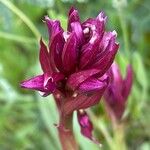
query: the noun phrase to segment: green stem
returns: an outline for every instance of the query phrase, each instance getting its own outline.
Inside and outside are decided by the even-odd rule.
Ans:
[[[126,144],[125,141],[124,124],[122,123],[116,123],[116,126],[115,124],[113,129],[114,141],[114,149],[117,150],[127,150]]]
[[[113,130],[112,145],[110,148],[112,150],[127,150],[126,145],[125,139],[125,135],[124,130],[125,130],[123,122],[122,122],[118,119],[117,118],[115,115],[115,114],[112,109],[108,104],[107,102],[104,102],[106,111],[109,117],[110,117],[111,125]]]
[[[40,33],[36,27],[28,17],[19,9],[10,1],[8,0],[0,0],[1,4],[2,3],[7,7],[19,17],[30,29],[38,40],[39,40],[40,36]]]

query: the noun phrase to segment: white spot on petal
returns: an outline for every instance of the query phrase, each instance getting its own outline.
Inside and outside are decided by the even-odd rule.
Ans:
[[[74,92],[72,96],[73,97],[75,97],[73,98],[77,97],[78,93],[76,92]]]
[[[88,34],[89,32],[90,31],[88,27],[84,29],[83,32],[84,34]]]
[[[70,33],[64,32],[63,31],[63,36],[65,40],[65,42],[66,42],[70,35],[68,34]]]
[[[97,38],[97,35],[93,35],[89,42],[91,43],[89,44],[93,44]]]

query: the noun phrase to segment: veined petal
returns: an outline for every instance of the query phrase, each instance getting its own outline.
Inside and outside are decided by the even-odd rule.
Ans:
[[[108,46],[109,43],[112,38],[116,39],[117,35],[116,31],[115,30],[110,32],[105,32],[102,39],[100,46],[101,51],[102,50],[105,50]]]
[[[59,72],[55,73],[52,73],[53,80],[56,81],[54,82],[60,81],[65,78],[64,74],[63,74]]]
[[[78,123],[79,121],[79,123],[82,135],[89,139],[95,143],[100,145],[100,143],[94,138],[92,134],[93,130],[93,126],[92,122],[91,122],[89,117],[87,113],[83,110],[81,110],[77,111]]]
[[[62,54],[62,61],[64,69],[66,72],[69,72],[74,70],[76,66],[77,62],[77,41],[75,33],[74,32],[72,33],[71,34],[68,39],[64,46]]]
[[[87,44],[82,47],[81,51],[80,62],[79,67],[82,69],[86,67],[86,66],[90,66],[88,65],[92,60],[93,62],[95,55],[96,57],[98,50],[99,52],[99,45],[101,40],[97,34],[95,34]]]
[[[79,87],[80,84],[89,78],[98,73],[99,73],[99,70],[97,69],[88,69],[90,70],[86,70],[78,72],[77,72],[73,74],[68,78],[67,85],[68,88],[74,91],[75,89]]]
[[[97,19],[101,22],[105,22],[103,23],[105,24],[107,20],[107,17],[104,12],[100,12],[98,16],[95,18]]]
[[[60,21],[56,20],[53,20],[51,19],[47,16],[45,16],[45,19],[49,34],[49,39],[50,39],[56,34],[61,31],[63,32],[63,30],[60,24]]]
[[[28,80],[22,82],[21,85],[22,88],[24,88],[40,91],[42,94],[42,96],[46,96],[50,94],[54,91],[56,87],[55,88],[55,83],[53,81],[52,77],[51,77],[46,74],[42,74],[44,75],[40,75],[32,78]]]
[[[81,84],[80,83],[79,90],[79,91],[84,92],[90,92],[97,91],[103,88],[105,87],[103,86],[107,86],[107,82],[105,81],[101,81],[93,77],[92,77],[88,79]]]
[[[64,115],[67,115],[73,112],[74,110],[85,109],[87,108],[95,105],[98,104],[106,88],[106,85],[102,85],[104,86],[99,90],[95,92],[88,94],[87,93],[79,94],[77,93],[73,94],[73,97],[69,98],[65,103],[63,107],[63,111]]]
[[[130,65],[128,65],[127,70],[126,78],[124,79],[123,84],[123,88],[122,93],[124,98],[127,99],[128,96],[130,92],[132,87],[133,77],[133,73],[132,66]]]
[[[127,98],[130,92],[132,84],[132,69],[130,65],[128,66],[127,70],[127,74],[125,79],[123,81],[118,65],[115,63],[113,63],[110,69],[110,74],[111,81],[105,93],[105,99],[108,104],[110,108],[114,113],[114,114],[118,120],[120,120],[124,112]]]
[[[71,25],[71,32],[75,32],[77,38],[77,42],[79,46],[82,44],[84,39],[83,38],[83,32],[80,22],[72,22]]]
[[[50,75],[46,73],[45,75],[44,73],[44,84],[43,84],[45,91],[47,91],[51,92],[52,91],[53,92],[55,88],[55,84],[52,76],[48,76]]]
[[[120,70],[118,65],[114,62],[111,66],[111,70],[110,68],[112,74],[112,78],[114,79],[112,79],[115,84],[119,86],[120,84],[121,86],[123,81]],[[120,87],[120,89],[121,89],[121,88]]]
[[[72,7],[69,12],[68,17],[68,31],[72,30],[71,29],[71,23],[74,22],[80,22],[80,18],[77,10]]]
[[[104,51],[97,57],[98,58],[92,61],[94,61],[92,65],[90,66],[98,69],[100,69],[99,74],[99,76],[102,76],[110,67],[113,62],[114,59],[116,54],[119,47],[119,45],[115,43],[115,38],[113,37],[112,36],[111,40],[110,40],[108,45],[105,51]]]
[[[39,57],[41,66],[44,73],[49,72],[51,73],[52,71],[49,57],[48,51],[46,46],[42,40],[41,38],[40,43],[40,56]]]
[[[44,84],[44,75],[39,75],[37,76],[32,78],[28,80],[26,80],[22,82],[21,83],[21,87],[24,88],[36,90],[40,91],[44,91],[43,82]]]
[[[90,37],[92,37],[93,33],[95,33],[95,32],[100,36],[98,37],[102,37],[104,33],[105,27],[105,21],[106,23],[105,19],[100,18],[102,19],[100,20],[99,18],[101,17],[96,17],[98,18],[91,18],[86,20],[82,25],[83,28],[86,29],[84,28],[89,28],[91,32],[89,33],[91,33]]]
[[[62,57],[61,59],[62,52],[64,45],[65,41],[63,37],[63,33],[61,31],[56,34],[55,35],[52,39],[50,45],[50,59],[53,70],[55,70],[56,73],[58,70],[63,72],[62,61]]]

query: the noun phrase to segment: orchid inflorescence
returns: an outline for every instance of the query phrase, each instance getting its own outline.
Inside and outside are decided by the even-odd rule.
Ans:
[[[116,37],[117,35],[115,31],[109,32],[105,31],[105,26],[107,18],[104,13],[105,12],[100,12],[96,18],[90,18],[83,22],[80,21],[79,15],[77,10],[72,7],[69,12],[68,17],[68,24],[67,31],[64,31],[59,21],[57,20],[53,20],[46,16],[44,20],[47,26],[49,35],[49,42],[47,47],[41,38],[40,43],[40,54],[39,58],[43,74],[37,76],[25,81],[21,82],[21,87],[25,88],[39,91],[42,96],[48,96],[49,94],[53,94],[61,117],[65,117],[69,115],[75,111],[77,111],[78,120],[81,128],[81,133],[88,138],[96,143],[98,142],[92,135],[93,127],[89,117],[85,111],[85,109],[94,105],[98,104],[105,90],[109,84],[109,78],[110,74],[107,72],[111,66],[113,62],[118,49],[119,45],[116,41]],[[64,127],[63,120],[59,126]],[[106,93],[106,98],[108,95]]]

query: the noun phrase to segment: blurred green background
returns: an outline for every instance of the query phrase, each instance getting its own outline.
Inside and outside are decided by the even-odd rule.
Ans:
[[[49,15],[50,18],[56,19],[60,19],[64,28],[66,28],[67,18],[67,14],[70,6],[75,6],[79,11],[82,21],[90,17],[95,17],[102,9],[108,17],[107,30],[116,30],[118,34],[118,40],[120,44],[120,49],[116,59],[124,72],[126,64],[130,62],[132,63],[134,70],[134,83],[130,97],[127,104],[127,108],[124,115],[127,117],[126,124],[126,142],[129,150],[150,150],[150,48],[150,0],[0,0],[0,150],[60,150],[60,146],[57,135],[57,130],[53,123],[58,123],[57,111],[53,100],[51,96],[44,98],[40,97],[38,93],[20,89],[19,85],[20,81],[41,72],[40,65],[38,61],[39,45],[39,38],[42,36],[45,40],[48,40],[46,25],[42,21],[45,15]],[[100,104],[92,109],[95,115],[99,118],[96,123],[95,134],[99,139],[104,147],[100,148],[99,147],[81,136],[79,127],[75,118],[74,123],[74,128],[77,140],[81,150],[96,150],[100,149],[105,150],[110,150],[101,130],[105,131],[105,128],[111,134],[110,123],[103,108],[103,104],[102,100]]]

